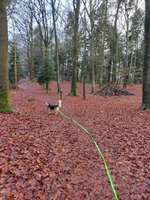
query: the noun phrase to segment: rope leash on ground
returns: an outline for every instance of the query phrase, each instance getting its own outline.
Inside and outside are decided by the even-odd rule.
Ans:
[[[97,151],[98,155],[100,159],[101,160],[102,160],[105,170],[106,176],[107,174],[108,182],[110,183],[111,189],[113,193],[114,198],[115,200],[119,200],[118,192],[116,191],[114,182],[113,181],[110,170],[109,169],[105,158],[101,150],[101,149],[92,135],[85,127],[78,122],[72,118],[68,116],[61,111],[59,109],[58,113],[59,113],[61,117],[73,122],[73,123],[79,127],[81,131],[87,135],[88,135],[88,136],[92,142],[94,144]]]

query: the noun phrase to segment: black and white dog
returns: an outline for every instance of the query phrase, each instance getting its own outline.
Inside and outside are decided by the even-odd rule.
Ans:
[[[50,109],[51,111],[55,111],[55,112],[59,111],[62,107],[62,100],[60,100],[59,99],[58,104],[53,104],[45,102],[47,103],[45,103],[49,110]]]

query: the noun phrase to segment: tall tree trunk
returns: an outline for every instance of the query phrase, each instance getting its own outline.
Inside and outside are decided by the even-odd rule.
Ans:
[[[17,88],[18,80],[17,66],[17,51],[16,47],[17,49],[16,44],[16,38],[14,38],[14,83],[13,88],[16,89]]]
[[[91,33],[90,49],[90,61],[92,73],[91,75],[93,76],[91,76],[92,78],[91,93],[93,93],[95,92],[95,71],[94,56],[94,43],[93,34],[93,30]]]
[[[148,109],[150,109],[150,2],[149,0],[145,0],[145,36],[144,40],[145,38],[144,44],[145,42],[144,62],[143,77],[143,97],[142,108],[143,110]]]
[[[48,60],[49,57],[48,44],[45,44],[44,49],[44,66],[45,70],[44,68],[45,72],[45,76],[48,76],[49,74],[49,58]],[[49,88],[49,82],[48,77],[46,77],[45,86],[46,91],[48,94]]]
[[[86,11],[86,8],[84,8],[84,22],[83,26],[84,32],[84,51],[83,58],[82,63],[83,61],[82,71],[82,75],[83,89],[83,99],[86,100],[86,82],[87,68],[87,36],[86,32],[87,28]],[[86,7],[86,3],[85,1],[85,5]]]
[[[83,99],[86,100],[86,75],[84,73],[83,78]]]
[[[137,58],[137,54],[135,50],[138,49],[138,40],[139,42],[138,34],[136,34],[136,39],[135,41],[134,37],[131,36],[130,39],[130,44],[132,44],[131,51],[131,60],[129,66],[129,79],[131,83],[132,84],[136,83],[135,80],[136,65],[137,61],[136,63]],[[135,6],[134,13],[137,13],[138,10],[139,0],[136,0],[135,2]],[[132,34],[135,35],[133,34],[135,30],[134,29]]]
[[[110,58],[108,63],[107,72],[107,85],[110,85],[111,81],[111,71],[112,59]]]
[[[6,1],[5,0],[1,0],[0,5],[0,112],[9,112],[11,111],[9,99],[9,91],[8,74],[8,37],[7,20],[6,3]]]
[[[91,73],[91,79],[92,77],[91,83],[92,81],[91,88],[91,93],[94,93],[95,91],[95,65],[94,60],[95,62],[94,55],[95,55],[94,52],[94,47],[95,49],[94,44],[94,34],[93,36],[94,32],[94,15],[93,6],[92,4],[93,0],[90,0],[89,2],[90,6],[89,4],[90,8],[89,7],[90,11],[90,23],[91,29],[90,33],[91,31],[90,42],[90,57]]]
[[[136,46],[137,52],[135,52],[134,64],[134,68],[133,79],[133,83],[136,83],[136,73],[137,65],[138,61],[137,63],[138,59],[138,41]]]
[[[30,24],[30,38],[31,36],[30,40],[31,38],[30,45],[30,67],[29,65],[30,69],[30,80],[33,80],[34,78],[35,73],[34,75],[35,72],[34,67],[33,51],[33,18],[31,15],[31,17],[30,21],[31,19]]]
[[[123,81],[123,88],[127,88],[128,81],[129,75],[129,60],[128,62],[129,56],[128,57],[129,51],[129,40],[128,42],[129,34],[129,22],[127,19],[127,23],[126,38],[126,46],[125,61],[124,71],[124,75],[123,78],[124,76]]]
[[[130,77],[129,78],[131,82],[132,85],[134,82],[135,69],[134,62],[134,58],[136,60],[135,56],[136,57],[134,50],[134,43],[133,45],[131,55],[131,59],[129,67],[129,73]]]
[[[108,4],[108,0],[105,0],[105,4],[104,19],[103,29],[102,38],[102,44],[101,48],[102,54],[102,60],[101,58],[102,62],[100,72],[99,78],[100,76],[99,85],[100,87],[103,83],[103,77],[104,69],[105,65],[104,67],[105,63],[105,41],[106,33],[107,19]]]
[[[55,57],[56,61],[55,61],[57,73],[57,90],[59,94],[60,92],[60,72],[59,59],[58,44],[57,30],[56,27],[56,11],[55,4],[56,0],[54,3],[54,0],[51,0],[52,8],[53,23],[54,30],[55,42]]]
[[[73,4],[75,17],[74,22],[74,30],[73,45],[73,69],[72,74],[71,89],[71,94],[72,96],[76,96],[77,95],[76,92],[77,77],[77,73],[78,57],[78,34],[79,24],[79,20],[80,4],[80,0],[73,0]]]
[[[99,64],[98,71],[98,76],[97,80],[98,80],[99,87],[101,87],[103,83],[103,75],[104,67],[103,69],[104,63],[104,51],[103,50],[104,46],[103,41],[104,43],[103,38],[103,37],[102,35],[101,42],[101,46],[99,46],[98,53],[99,55],[97,63]]]
[[[117,64],[116,66],[117,62],[117,45],[118,41],[117,32],[117,23],[118,17],[120,6],[122,2],[122,0],[118,0],[117,10],[116,11],[114,25],[113,29],[113,33],[112,48],[112,81],[113,83],[116,82],[116,78]]]

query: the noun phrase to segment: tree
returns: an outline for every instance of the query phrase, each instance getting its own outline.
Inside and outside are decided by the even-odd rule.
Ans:
[[[59,94],[60,92],[60,71],[59,62],[59,58],[58,43],[57,31],[56,22],[56,7],[55,9],[56,0],[54,1],[55,0],[51,0],[52,11],[53,21],[54,34],[55,40],[55,60],[57,61],[55,61],[57,73],[57,88]]]
[[[16,2],[16,0],[15,0],[17,7],[13,6],[14,9],[12,9],[11,18],[11,22],[13,25],[13,29],[15,29],[20,33],[22,42],[21,47],[23,44],[24,48],[24,60],[26,60],[27,65],[27,69],[30,80],[33,80],[35,77],[35,69],[33,56],[34,52],[33,53],[34,41],[34,30],[33,23],[34,25],[33,7],[33,0],[25,0]],[[13,4],[14,1],[11,1],[11,4],[12,6]],[[20,11],[21,9],[21,13]]]
[[[33,28],[34,18],[33,13],[32,9],[33,11],[33,6],[32,1],[29,1],[28,5],[27,3],[27,9],[29,14],[28,15],[28,36],[29,42],[28,40],[29,55],[29,63],[30,67],[29,65],[30,73],[30,80],[33,80],[35,76],[34,62],[33,57],[33,44],[34,46],[33,41]]]
[[[7,14],[6,10],[7,2],[6,0],[1,0],[0,3],[0,112],[9,112],[11,111],[10,104],[9,91],[8,74],[8,36],[7,19]]]
[[[94,93],[95,91],[95,81],[96,83],[95,78],[95,39],[94,35],[95,27],[95,21],[96,23],[95,16],[96,12],[99,6],[99,1],[95,1],[89,0],[89,1],[88,5],[86,0],[82,0],[88,16],[89,20],[90,27],[88,33],[89,31],[90,45],[90,50],[89,48],[90,54],[90,58],[91,74],[91,93]],[[89,10],[88,8],[89,6]]]
[[[9,80],[12,88],[15,89],[17,88],[18,82],[19,79],[22,78],[23,74],[23,71],[21,67],[20,57],[19,50],[17,46],[16,38],[14,38],[14,41],[12,43],[10,47],[9,62]]]
[[[144,17],[144,13],[142,9],[140,8],[138,8],[138,0],[136,0],[135,12],[134,13],[131,19],[131,35],[129,39],[130,43],[130,51],[129,58],[130,64],[129,68],[130,82],[133,83],[141,83],[142,78],[142,74],[143,62],[143,31]]]
[[[86,10],[84,7],[84,11],[83,24],[83,29],[84,33],[83,38],[83,47],[84,51],[83,49],[82,68],[82,76],[83,82],[82,80],[83,84],[83,99],[86,100],[86,84],[85,86],[86,82],[86,78],[87,66],[87,27],[86,14]]]
[[[65,25],[65,29],[64,27],[65,33],[65,41],[63,45],[63,52],[65,53],[65,57],[64,57],[65,59],[64,63],[65,63],[63,71],[64,73],[64,79],[68,81],[70,81],[72,78],[73,62],[73,34],[74,30],[73,26],[74,22],[74,13],[71,11],[70,11],[67,16],[67,20],[66,18],[67,23]]]
[[[100,28],[102,29],[101,40],[102,41],[100,45],[99,49],[101,49],[101,65],[99,71],[99,85],[100,87],[103,83],[103,75],[104,71],[105,59],[105,47],[106,33],[107,19],[108,15],[107,17],[108,13],[107,14],[108,10],[108,0],[106,0],[103,2],[104,6],[102,8],[102,18],[100,22],[100,26],[101,24]],[[101,23],[102,20],[102,25]]]
[[[52,80],[53,76],[53,61],[48,59],[48,57],[45,57],[45,59],[43,65],[45,66],[41,66],[37,79],[37,80],[40,85],[44,85],[45,88],[48,94],[48,88],[49,90],[48,85],[48,83]]]
[[[117,36],[118,38],[117,33],[117,23],[118,17],[120,6],[122,2],[122,0],[117,0],[117,8],[116,10],[114,23],[113,30],[112,46],[112,53],[111,51],[112,57],[112,81],[113,83],[116,82],[116,71],[117,65],[116,67],[117,61],[117,44],[118,40]]]
[[[90,3],[89,8],[90,6],[89,10],[90,9],[88,16],[89,16],[90,24],[90,58],[91,70],[92,80],[91,89],[91,93],[94,93],[95,91],[95,64],[94,55],[95,53],[94,48],[95,44],[94,39],[94,33],[93,35],[95,26],[94,17],[95,17],[94,14],[95,14],[94,11],[94,6],[92,2],[94,1],[90,0],[89,5]]]
[[[37,2],[34,2],[33,6],[34,10],[32,11],[35,19],[39,27],[40,35],[41,39],[43,43],[43,65],[44,69],[41,71],[44,71],[44,74],[46,74],[45,85],[46,83],[46,89],[48,92],[48,87],[50,78],[47,78],[47,76],[49,73],[49,63],[48,65],[49,57],[49,47],[52,39],[52,35],[53,31],[49,26],[49,12],[47,10],[48,2],[44,0],[37,0]]]
[[[34,30],[34,40],[33,44],[34,42],[33,51],[34,52],[33,55],[34,62],[35,74],[35,78],[37,78],[38,77],[40,72],[41,72],[41,65],[43,68],[44,57],[43,52],[44,54],[43,49],[43,41],[41,40],[40,29],[39,31],[39,26],[37,26]]]
[[[72,75],[71,90],[71,94],[72,96],[76,96],[76,87],[77,77],[77,73],[78,57],[78,51],[79,53],[78,44],[78,35],[79,25],[79,21],[80,5],[80,0],[73,0],[74,16],[74,24],[73,28],[74,32],[73,39],[73,70]]]
[[[145,48],[144,57],[144,61],[143,78],[143,97],[142,108],[143,110],[148,109],[150,109],[150,2],[149,0],[145,0],[145,36],[144,40]]]

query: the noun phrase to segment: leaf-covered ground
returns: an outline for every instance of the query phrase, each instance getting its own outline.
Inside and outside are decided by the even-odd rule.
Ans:
[[[102,163],[99,159],[93,145],[86,136],[79,129],[70,122],[48,111],[44,102],[56,102],[58,98],[56,92],[56,83],[50,83],[51,91],[47,95],[42,88],[36,84],[30,84],[23,80],[20,84],[18,91],[12,91],[12,99],[13,107],[15,111],[11,114],[0,114],[0,200],[97,200],[109,200],[114,199],[106,177]],[[63,111],[67,114],[80,122],[91,131],[101,148],[107,161],[120,196],[120,200],[150,200],[150,112],[139,112],[141,97],[141,90],[140,86],[130,87],[130,91],[136,96],[118,97],[103,97],[90,95],[90,88],[87,86],[87,101],[82,100],[82,86],[78,84],[78,97],[72,97],[68,96],[69,90],[69,83],[65,82],[62,86],[63,90]]]

